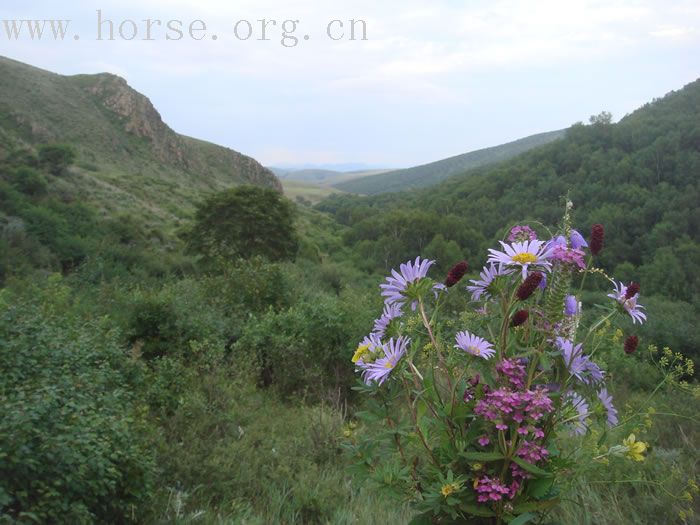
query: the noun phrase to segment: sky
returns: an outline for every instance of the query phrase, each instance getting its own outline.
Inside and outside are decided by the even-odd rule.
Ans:
[[[177,132],[220,144],[248,154],[269,166],[356,163],[380,167],[407,167],[514,140],[535,133],[564,128],[606,110],[617,120],[647,102],[700,77],[700,3],[696,0],[601,1],[581,0],[501,1],[321,0],[118,0],[60,2],[5,0],[0,5],[0,55],[63,74],[110,72],[123,76],[132,87],[149,97],[167,124]],[[23,25],[17,38],[8,38],[6,20],[70,20],[64,40],[46,36],[32,40]],[[350,39],[350,20],[364,20],[355,24],[355,40]],[[102,18],[102,40],[98,40],[98,9]],[[109,40],[109,20],[113,26],[114,40]]]

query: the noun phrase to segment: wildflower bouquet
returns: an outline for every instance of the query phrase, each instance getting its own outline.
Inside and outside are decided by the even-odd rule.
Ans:
[[[618,415],[606,386],[606,375],[594,359],[597,349],[594,332],[620,315],[629,316],[634,324],[646,321],[637,283],[622,284],[609,278],[592,264],[603,248],[604,232],[602,225],[593,225],[589,241],[570,226],[570,202],[558,232],[542,241],[529,226],[515,226],[499,249],[490,249],[487,265],[465,290],[457,285],[467,272],[467,262],[456,263],[442,283],[427,276],[434,261],[418,258],[393,270],[380,290],[386,304],[371,333],[360,343],[352,359],[363,382],[356,388],[368,396],[369,410],[358,415],[366,420],[384,424],[384,432],[361,439],[352,439],[351,450],[375,481],[407,495],[420,513],[414,523],[508,523],[518,525],[538,520],[559,503],[557,482],[576,466],[559,452],[557,444],[561,435],[585,435],[596,427],[618,426]],[[596,320],[584,328],[579,295],[587,276],[593,274],[610,280],[611,291]],[[475,315],[460,317],[460,322],[441,320],[441,309],[450,293],[469,294],[477,307]],[[643,459],[647,444],[630,435],[621,445],[615,445],[599,457],[624,456],[636,460]],[[629,335],[623,348],[629,353],[636,351],[637,337]]]

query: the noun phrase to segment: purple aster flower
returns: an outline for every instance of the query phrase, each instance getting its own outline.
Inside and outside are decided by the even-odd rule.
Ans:
[[[396,304],[400,305],[407,301],[406,293],[408,285],[421,279],[426,277],[429,269],[436,261],[425,259],[421,260],[419,255],[413,263],[409,261],[400,265],[400,273],[393,269],[391,270],[392,276],[386,278],[386,283],[379,286],[382,290],[381,295],[385,297],[385,303],[388,305]],[[417,303],[414,300],[411,306],[414,311]]]
[[[604,386],[598,393],[598,397],[605,409],[607,414],[607,422],[609,427],[613,427],[617,425],[618,419],[617,411],[612,403],[612,397]]]
[[[391,339],[382,346],[384,356],[377,359],[372,363],[364,365],[363,379],[367,385],[375,382],[381,385],[388,377],[406,351],[407,347],[411,340],[402,336],[396,339]]]
[[[577,393],[570,390],[565,395],[564,399],[577,413],[577,417],[575,421],[573,421],[572,428],[572,433],[576,435],[581,435],[585,434],[588,428],[586,420],[589,413],[589,404]]]
[[[633,323],[639,322],[642,325],[646,319],[647,315],[640,310],[645,308],[637,303],[639,295],[638,292],[628,298],[627,295],[628,287],[620,282],[616,282],[613,280],[615,291],[607,296],[614,299],[622,306],[632,319]]]
[[[438,298],[439,292],[446,292],[448,288],[445,284],[441,283],[435,283],[432,288],[436,299]]]
[[[580,313],[581,304],[574,295],[569,295],[565,298],[565,302],[564,313],[568,316],[572,316],[576,315]]]
[[[492,264],[488,267],[484,266],[480,274],[480,280],[469,280],[474,285],[465,287],[472,295],[472,301],[479,301],[482,297],[487,298],[491,296],[488,289],[495,279],[500,276],[504,276],[512,273],[504,269],[502,265],[496,265]]]
[[[576,230],[572,229],[570,233],[571,248],[578,250],[579,249],[588,247],[588,244],[583,236]]]
[[[571,375],[576,377],[580,381],[585,384],[598,383],[602,381],[605,373],[587,356],[583,354],[582,344],[575,345],[569,340],[558,337],[555,344],[559,348],[565,363]]]
[[[456,334],[456,345],[453,347],[463,350],[472,355],[486,359],[490,359],[496,353],[491,343],[480,337],[474,335],[466,331],[461,331]]]
[[[380,337],[384,337],[386,330],[393,319],[399,318],[402,314],[401,306],[397,304],[393,304],[389,305],[385,305],[382,315],[374,322],[373,333]]]
[[[510,242],[527,241],[537,240],[537,233],[528,226],[524,225],[517,225],[512,228],[507,239],[509,243]]]
[[[487,262],[503,264],[507,266],[520,266],[523,280],[527,277],[529,267],[535,267],[538,271],[549,270],[552,264],[548,261],[549,252],[545,247],[545,243],[538,240],[532,241],[516,242],[509,244],[499,241],[504,251],[498,251],[493,249],[489,249],[490,254]]]

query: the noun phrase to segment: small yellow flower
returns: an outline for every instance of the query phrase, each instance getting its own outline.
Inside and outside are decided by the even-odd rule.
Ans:
[[[352,358],[352,362],[355,363],[361,358],[365,355],[369,353],[370,344],[366,344],[364,345],[360,345],[356,350]]]
[[[635,461],[642,461],[645,459],[643,454],[647,449],[647,443],[640,441],[636,441],[636,438],[634,434],[630,434],[630,436],[623,440],[623,445],[627,447],[626,455],[631,459]]]
[[[461,488],[461,484],[457,482],[453,482],[453,483],[446,484],[442,486],[441,490],[442,496],[447,497]]]

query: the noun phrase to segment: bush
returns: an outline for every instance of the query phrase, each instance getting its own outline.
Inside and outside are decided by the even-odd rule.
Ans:
[[[47,185],[46,181],[38,171],[30,167],[20,167],[10,173],[10,177],[13,185],[19,191],[30,196],[38,196],[46,193]]]
[[[345,307],[336,297],[319,295],[300,300],[292,306],[279,312],[270,311],[247,323],[240,338],[234,346],[234,357],[240,360],[254,360],[259,374],[259,383],[263,386],[273,386],[284,396],[306,394],[317,397],[339,389],[347,395],[351,384],[353,367],[348,357],[352,352],[354,342],[359,336],[358,325],[367,317]]]
[[[40,164],[46,168],[53,176],[60,176],[65,173],[65,169],[73,163],[76,157],[75,149],[67,145],[56,144],[54,145],[43,145],[39,147],[38,154]]]
[[[135,390],[142,381],[141,370],[118,344],[117,337],[97,321],[82,321],[60,312],[65,306],[66,289],[57,284],[36,301],[14,300],[11,307],[5,291],[0,297],[0,403],[3,413],[0,423],[0,515],[20,522],[63,523],[126,522],[135,508],[150,497],[154,465],[152,456],[143,445],[144,424],[135,406]]]

